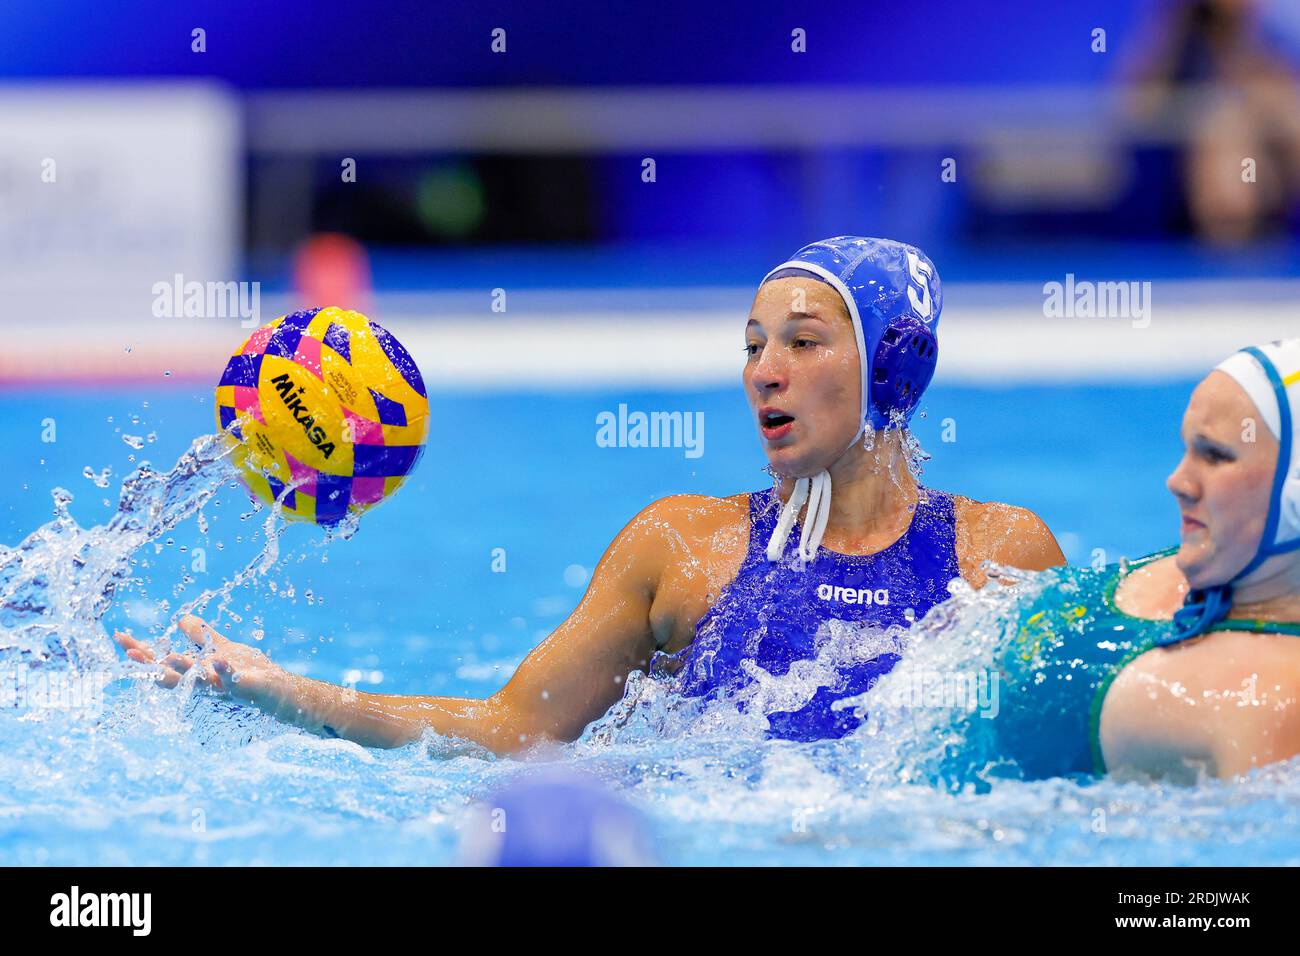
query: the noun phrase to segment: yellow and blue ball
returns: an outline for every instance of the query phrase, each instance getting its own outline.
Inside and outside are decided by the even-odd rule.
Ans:
[[[337,523],[350,511],[363,511],[385,500],[401,485],[422,454],[428,431],[428,401],[422,377],[410,354],[391,334],[361,313],[333,307],[294,312],[257,329],[231,358],[216,389],[217,425],[236,443],[231,455],[250,491],[268,504],[280,499],[285,516],[326,525]]]

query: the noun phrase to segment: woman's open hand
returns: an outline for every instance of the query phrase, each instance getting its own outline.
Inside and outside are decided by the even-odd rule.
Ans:
[[[171,652],[159,660],[155,647],[124,632],[116,632],[113,639],[125,652],[128,658],[141,663],[160,665],[163,669],[159,684],[169,688],[175,687],[185,673],[195,668],[197,682],[217,692],[258,703],[262,702],[271,692],[276,680],[283,672],[261,650],[226,639],[196,615],[188,615],[179,622],[180,629],[196,644],[205,649],[203,654]]]

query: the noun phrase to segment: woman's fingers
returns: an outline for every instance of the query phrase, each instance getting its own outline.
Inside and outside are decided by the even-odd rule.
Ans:
[[[214,642],[220,638],[213,628],[200,618],[194,615],[187,615],[179,621],[180,630],[195,643],[201,645],[210,641]]]
[[[153,646],[124,632],[116,632],[113,640],[121,646],[130,660],[144,664],[157,664],[162,670],[157,682],[165,688],[175,688],[187,673],[194,669],[197,683],[223,690],[227,687],[222,675],[228,678],[233,676],[233,670],[225,659],[205,660],[194,655],[175,652],[168,653],[159,660]],[[192,642],[201,646],[210,645],[215,647],[218,641],[225,641],[201,619],[192,615],[188,615],[180,621],[180,628]]]
[[[198,682],[207,685],[220,689],[224,689],[224,684],[217,669],[213,667],[213,662],[195,659],[189,655],[184,655],[173,653],[162,661],[163,665],[183,674],[194,668]]]
[[[171,651],[161,662],[164,666],[169,667],[183,673],[188,671],[194,662],[190,656]]]
[[[232,675],[232,671],[227,661],[222,658],[212,658],[209,663],[209,672],[211,685],[218,689],[224,690],[229,686],[227,682]]]
[[[195,665],[192,661],[183,671],[164,665],[162,678],[158,682],[164,687],[170,689],[175,688],[190,670],[194,671],[196,683],[212,687],[216,689],[224,689],[224,685],[216,674],[204,664],[200,662]]]
[[[128,659],[141,664],[157,664],[155,650],[148,644],[124,632],[116,632],[113,637],[114,641],[123,649]],[[162,674],[156,681],[166,687],[174,687],[180,678],[180,674],[169,668],[164,667]]]
[[[221,679],[209,664],[205,662],[200,662],[196,669],[198,676],[198,682],[219,690],[224,690],[224,685]]]
[[[145,645],[133,644],[135,645],[121,644],[128,658],[143,663],[149,663],[153,662],[155,657],[153,649]]]
[[[161,667],[161,673],[156,682],[165,688],[175,688],[187,672],[197,667],[195,675],[198,683],[221,689],[225,687],[221,674],[230,674],[230,668],[224,660],[220,661],[220,667],[210,665],[198,660],[192,655],[170,652],[158,661],[154,647],[123,632],[116,632],[113,640],[121,646],[130,660],[144,664],[155,664]],[[207,627],[199,618],[187,618],[190,627],[181,626],[196,643],[202,643],[202,629]]]
[[[140,660],[147,663],[153,660],[154,652],[151,646],[123,632],[116,632],[113,639],[126,653],[131,659]]]
[[[194,615],[188,615],[180,621],[180,628],[195,643],[201,646],[210,646],[219,650],[229,647],[233,642],[218,632],[209,624]]]

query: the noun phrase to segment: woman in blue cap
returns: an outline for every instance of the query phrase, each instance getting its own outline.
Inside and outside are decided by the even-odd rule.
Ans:
[[[777,486],[724,499],[682,494],[651,503],[622,530],[601,559],[579,607],[523,663],[502,691],[485,700],[368,694],[309,679],[281,670],[256,649],[226,640],[194,616],[181,622],[186,635],[206,649],[201,657],[173,653],[161,661],[168,686],[198,662],[201,681],[299,726],[375,746],[398,746],[416,739],[428,728],[505,753],[546,740],[572,740],[619,699],[628,673],[646,667],[655,652],[683,653],[682,691],[693,696],[726,693],[752,680],[754,666],[776,676],[815,656],[831,619],[905,628],[949,596],[948,584],[958,576],[981,587],[985,560],[1034,571],[1064,562],[1057,543],[1040,519],[1024,509],[977,502],[917,486],[905,427],[935,369],[941,290],[935,266],[918,248],[892,240],[841,237],[809,245],[764,277],[747,321],[743,382]],[[832,702],[862,692],[898,661],[897,654],[883,653],[840,670],[810,701],[787,713],[769,714],[771,735],[802,740],[842,737],[861,722]],[[126,635],[117,638],[134,661],[154,662],[153,648]]]

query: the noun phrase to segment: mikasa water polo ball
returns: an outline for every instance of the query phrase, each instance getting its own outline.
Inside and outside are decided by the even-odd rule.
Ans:
[[[216,389],[217,425],[236,443],[231,456],[251,492],[268,504],[280,499],[285,516],[324,525],[335,524],[350,512],[371,508],[393,494],[420,459],[428,433],[428,401],[420,372],[407,350],[385,329],[358,312],[332,307],[294,312],[256,330],[230,359]]]

